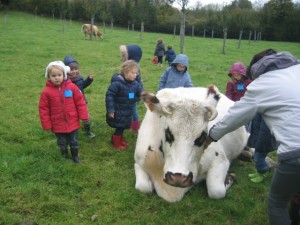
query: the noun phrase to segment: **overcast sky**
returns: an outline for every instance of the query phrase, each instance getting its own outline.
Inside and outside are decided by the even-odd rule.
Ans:
[[[217,4],[221,4],[221,5],[225,4],[229,4],[233,1],[231,0],[189,0],[189,3],[187,7],[191,7],[195,6],[198,1],[203,5],[212,4],[210,3]],[[268,2],[268,0],[250,0],[252,3],[259,2],[259,4],[262,4]],[[293,2],[298,2],[299,4],[300,0],[293,0]],[[173,5],[177,7],[177,5],[175,4]]]

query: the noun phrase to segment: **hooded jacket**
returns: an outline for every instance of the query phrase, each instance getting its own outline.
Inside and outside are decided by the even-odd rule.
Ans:
[[[162,75],[160,79],[158,90],[160,90],[164,88],[168,88],[187,87],[191,87],[193,86],[191,78],[187,70],[188,68],[188,58],[186,55],[182,54],[178,54],[174,60],[173,61],[170,67],[167,68]],[[186,68],[184,72],[180,72],[176,69],[177,64],[182,64],[186,66]]]
[[[69,133],[80,128],[80,120],[88,120],[89,116],[84,97],[79,88],[68,79],[64,81],[60,87],[56,86],[48,79],[46,83],[46,86],[42,92],[40,97],[39,104],[39,111],[40,119],[42,126],[44,130],[51,130],[55,133]],[[72,91],[72,96],[66,98],[64,94],[66,90]]]
[[[226,96],[233,101],[237,101],[241,99],[241,97],[243,97],[247,89],[247,87],[251,82],[251,80],[247,78],[246,73],[246,69],[244,65],[240,62],[235,62],[231,67],[228,73],[228,76],[231,77],[233,73],[239,74],[243,77],[242,78],[241,80],[235,80],[231,79],[228,83],[227,81],[226,90]]]
[[[300,79],[300,61],[288,53],[278,53],[273,55],[263,57],[263,58],[251,66],[251,71],[252,77],[256,79],[249,85],[243,98],[235,103],[230,109],[223,119],[210,129],[209,136],[214,140],[218,140],[226,134],[249,122],[257,112],[261,113],[264,120],[277,141],[279,145],[277,152],[279,160],[286,160],[300,157],[300,146],[299,142],[300,124],[300,93],[299,89]]]
[[[171,65],[173,61],[176,57],[176,55],[175,51],[171,48],[169,50],[168,48],[166,52],[165,53],[165,61],[168,61],[169,65]]]
[[[69,78],[81,91],[85,98],[86,103],[88,103],[88,102],[85,96],[84,89],[88,87],[93,81],[94,80],[88,77],[85,80],[83,77],[80,73],[80,71],[79,70],[77,75],[73,77],[74,76],[69,76]],[[79,64],[77,60],[71,56],[66,56],[64,59],[64,63],[67,67],[68,66],[72,63],[74,63]]]
[[[130,127],[132,117],[133,113],[133,107],[136,102],[140,100],[140,96],[142,91],[141,86],[136,80],[132,81],[132,82],[127,80],[120,74],[115,74],[112,78],[111,83],[106,93],[106,112],[107,110],[106,118],[107,124],[112,127],[117,128],[121,128],[125,129]],[[107,115],[111,112],[115,112],[115,118],[111,118]],[[135,94],[133,98],[129,97],[131,93]]]
[[[142,57],[142,50],[140,46],[136,45],[120,45],[119,50],[120,50],[121,58],[123,62],[129,60],[133,60],[138,63],[139,63]],[[139,69],[139,73],[136,78],[136,81],[138,81],[142,87],[143,90],[143,85],[141,79],[141,74]]]

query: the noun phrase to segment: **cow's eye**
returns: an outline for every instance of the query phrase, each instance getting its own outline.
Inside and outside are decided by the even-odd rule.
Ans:
[[[168,142],[171,146],[174,141],[174,137],[169,128],[168,127],[165,131],[165,137],[167,142]]]
[[[207,136],[207,133],[206,132],[202,132],[201,136],[196,139],[195,138],[194,145],[195,145],[199,147],[201,147],[205,141]]]

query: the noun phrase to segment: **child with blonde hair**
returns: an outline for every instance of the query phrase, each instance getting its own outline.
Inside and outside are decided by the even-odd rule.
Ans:
[[[107,109],[106,118],[107,124],[112,127],[116,129],[112,137],[112,143],[114,148],[117,148],[122,150],[126,150],[127,143],[125,142],[123,134],[124,130],[130,128],[133,112],[133,108],[135,103],[140,100],[140,96],[142,91],[141,85],[136,81],[136,77],[139,73],[139,65],[133,60],[126,60],[121,66],[120,73],[114,74],[111,80],[111,83],[106,93],[106,111]]]

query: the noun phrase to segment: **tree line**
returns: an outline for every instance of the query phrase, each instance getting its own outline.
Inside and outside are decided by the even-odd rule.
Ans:
[[[214,38],[223,38],[225,34],[229,38],[260,39],[272,41],[279,41],[300,42],[300,3],[294,4],[291,0],[271,0],[261,6],[258,0],[256,4],[252,4],[249,0],[233,0],[229,5],[221,5],[215,4],[203,5],[199,2],[195,7],[187,8],[189,0],[55,0],[50,1],[46,0],[1,0],[0,8],[6,12],[10,10],[17,10],[31,13],[37,15],[86,22],[90,22],[94,24],[103,24],[103,26],[116,26],[152,32],[167,33],[178,33],[182,25],[182,19],[184,16],[184,23],[185,35],[198,36]],[[182,6],[179,9],[172,6],[175,1]]]

